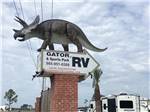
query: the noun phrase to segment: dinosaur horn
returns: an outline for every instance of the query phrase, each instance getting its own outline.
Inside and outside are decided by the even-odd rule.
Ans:
[[[31,26],[34,25],[38,24],[40,20],[40,19],[39,15],[37,15],[34,21],[30,24]]]
[[[13,29],[14,32],[19,32],[20,30]]]
[[[28,27],[28,25],[25,21],[20,18],[16,16],[17,20],[16,18],[15,20],[20,23],[23,27]]]

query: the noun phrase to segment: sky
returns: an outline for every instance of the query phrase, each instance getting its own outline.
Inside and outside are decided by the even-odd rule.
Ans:
[[[150,13],[150,5],[148,0],[136,0],[132,1],[126,0],[126,2],[121,0],[71,0],[73,1],[65,0],[54,0],[53,9],[53,18],[63,19],[74,23],[80,27],[84,32],[89,40],[97,47],[102,48],[108,47],[107,51],[98,53],[88,50],[91,55],[98,61],[103,72],[102,76],[100,80],[100,89],[102,94],[105,95],[118,94],[122,92],[141,95],[143,97],[150,98],[150,79],[149,66],[150,62],[149,55],[149,49]],[[0,94],[1,98],[0,101],[0,105],[4,105],[6,102],[3,98],[6,91],[11,88],[14,89],[19,96],[18,101],[14,106],[20,106],[23,104],[29,104],[34,105],[35,101],[35,97],[39,96],[42,88],[42,78],[37,78],[32,81],[32,77],[35,73],[36,69],[34,62],[36,63],[36,58],[38,54],[36,50],[41,46],[41,40],[36,39],[32,39],[26,42],[21,42],[14,40],[13,36],[14,32],[13,33],[12,29],[20,29],[23,27],[13,20],[17,14],[12,0],[8,0],[7,2],[1,2],[0,6],[2,10],[0,11],[1,16],[1,20],[0,47],[0,72]],[[40,22],[52,18],[52,7],[51,2],[48,2],[48,0],[43,0],[43,19],[42,17],[40,0],[35,0],[36,2],[34,5],[34,0],[21,0],[24,17],[24,19],[27,23],[31,23],[38,13],[40,16]],[[92,80],[90,77],[78,84],[79,106],[84,106],[84,99],[90,100],[93,94]],[[23,18],[20,6],[18,0],[14,0],[16,3],[18,13],[21,18]],[[71,51],[75,51],[77,46],[70,45]],[[62,49],[61,45],[55,45],[56,50]],[[27,47],[31,44],[31,48]],[[46,84],[48,86],[48,80]]]

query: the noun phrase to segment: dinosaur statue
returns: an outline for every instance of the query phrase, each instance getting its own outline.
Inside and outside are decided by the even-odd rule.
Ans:
[[[83,46],[88,49],[93,51],[100,52],[104,51],[108,48],[100,49],[91,44],[89,40],[88,40],[86,36],[80,28],[74,24],[70,22],[64,20],[54,19],[44,21],[41,23],[39,23],[40,20],[39,15],[38,15],[33,22],[29,25],[23,20],[20,18],[16,16],[16,18],[15,20],[21,24],[24,27],[20,30],[13,29],[15,33],[14,36],[14,38],[19,40],[20,41],[24,41],[30,39],[34,37],[44,40],[41,47],[37,50],[40,51],[42,50],[40,49],[46,49],[48,45],[50,50],[54,50],[54,48],[53,43],[60,44],[62,44],[64,51],[69,51],[68,44],[71,43],[75,44],[77,46],[78,52],[82,52],[83,51],[82,46]]]

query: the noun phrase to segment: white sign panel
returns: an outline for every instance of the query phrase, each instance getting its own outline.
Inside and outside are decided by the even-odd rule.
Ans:
[[[38,57],[38,70],[39,72],[43,70],[50,72],[48,73],[52,73],[57,74],[55,73],[64,74],[73,74],[84,75],[88,75],[90,71],[91,72],[98,67],[99,67],[99,65],[94,59],[87,51],[85,51],[82,53],[66,52],[59,51],[47,50],[43,50],[39,56]]]

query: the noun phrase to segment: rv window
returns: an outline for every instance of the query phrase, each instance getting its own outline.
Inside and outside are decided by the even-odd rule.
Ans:
[[[91,104],[90,107],[93,108],[93,104]]]
[[[133,108],[133,101],[120,101],[120,108]]]
[[[106,104],[104,104],[104,110],[106,110]]]

